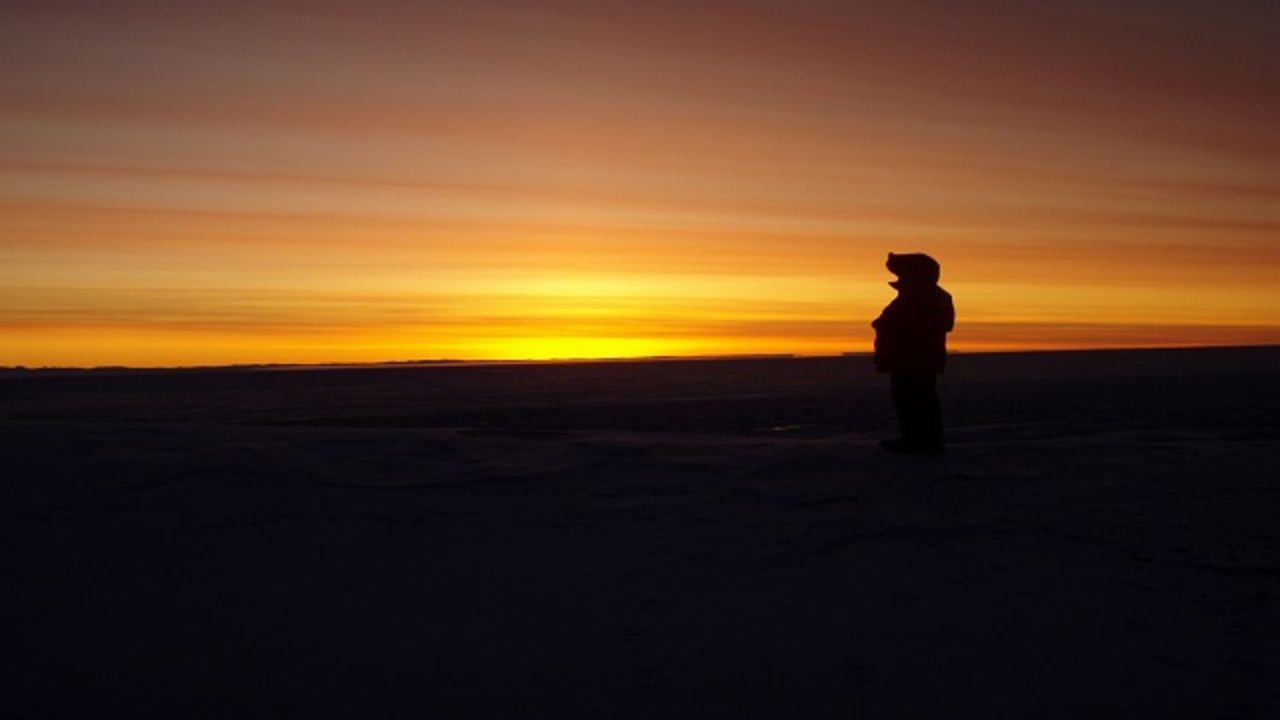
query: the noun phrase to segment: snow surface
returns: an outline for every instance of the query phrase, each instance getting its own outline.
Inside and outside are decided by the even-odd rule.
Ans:
[[[0,645],[0,705],[9,717],[262,718],[962,718],[1265,718],[1280,710],[1280,347],[957,356],[941,386],[951,445],[942,458],[889,455],[875,441],[894,432],[885,379],[859,357],[263,371],[19,374],[0,379],[0,594],[6,625]]]

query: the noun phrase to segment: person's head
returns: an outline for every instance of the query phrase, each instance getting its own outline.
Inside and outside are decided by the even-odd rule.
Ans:
[[[923,253],[897,253],[889,252],[886,268],[893,274],[898,277],[898,281],[889,283],[894,288],[936,285],[940,278],[940,266],[938,262],[928,255]]]

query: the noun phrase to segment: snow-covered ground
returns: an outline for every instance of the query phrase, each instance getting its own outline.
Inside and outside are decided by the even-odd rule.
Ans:
[[[253,718],[669,718],[1036,717],[1265,718],[1280,704],[1280,348],[958,356],[941,385],[951,444],[944,457],[900,457],[875,446],[894,431],[886,385],[863,358],[199,372],[16,374],[0,379],[0,584],[0,702],[9,717]]]

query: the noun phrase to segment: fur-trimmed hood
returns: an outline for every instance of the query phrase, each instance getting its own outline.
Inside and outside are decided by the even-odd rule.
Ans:
[[[928,255],[923,253],[907,253],[901,254],[889,252],[886,268],[900,279],[889,284],[896,288],[903,285],[916,286],[926,286],[937,285],[940,279],[940,266],[938,262]]]

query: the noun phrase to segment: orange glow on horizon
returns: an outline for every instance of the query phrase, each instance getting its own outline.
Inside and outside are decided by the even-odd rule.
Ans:
[[[780,0],[571,4],[562,0],[394,3],[373,0],[355,5],[180,8],[164,4],[124,14],[108,6],[19,4],[0,10],[0,93],[0,366],[140,366],[755,354],[828,355],[871,350],[870,321],[891,297],[883,264],[887,251],[926,251],[938,258],[958,309],[955,351],[1280,344],[1280,85],[1272,19],[1250,5],[1152,11],[1137,3],[1085,4],[1051,0],[1014,11],[1004,3],[945,4],[914,0],[883,6]]]

